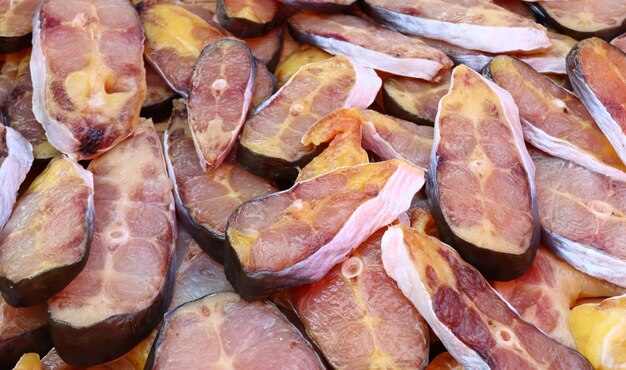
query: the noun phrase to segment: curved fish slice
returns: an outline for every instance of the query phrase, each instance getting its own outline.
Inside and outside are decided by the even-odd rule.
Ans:
[[[518,106],[525,140],[537,148],[552,155],[572,161],[580,165],[626,182],[626,167],[580,100],[573,94],[553,82],[547,77],[536,72],[527,64],[508,56],[497,56],[485,67],[484,74],[510,93]]]
[[[74,279],[85,265],[93,233],[94,221],[94,187],[92,174],[64,155],[52,160],[44,170],[29,187],[16,204],[10,219],[0,234],[0,290],[5,300],[10,304],[17,307],[38,305],[58,293]]]
[[[291,304],[304,324],[308,333],[335,369],[363,369],[367,368],[390,369],[413,369],[422,368],[428,361],[429,332],[427,324],[389,276],[385,272],[382,264],[380,242],[385,229],[381,229],[375,233],[352,253],[348,259],[337,265],[321,280],[313,284],[291,289],[288,294]]]
[[[433,126],[437,113],[439,101],[449,90],[451,74],[442,78],[440,82],[433,82],[410,78],[402,77],[391,77],[385,80],[382,91],[385,112],[391,115],[417,124]]]
[[[364,148],[371,151],[384,160],[395,158],[403,159],[425,170],[429,168],[429,159],[433,141],[434,129],[428,126],[419,126],[409,122],[382,114],[372,110],[365,110],[360,113],[363,120],[363,144]]]
[[[34,159],[31,145],[18,131],[0,124],[0,230],[2,229],[9,218],[16,200],[18,191],[21,184],[25,179],[30,169]]]
[[[568,35],[580,40],[591,37],[601,37],[608,40],[626,31],[626,3],[621,0],[604,0],[600,2],[593,0],[582,0],[570,1],[566,0],[556,1],[552,0],[550,1],[543,1],[529,2],[528,4],[539,20],[549,26],[556,29],[559,32]]]
[[[9,305],[0,296],[0,368],[5,369],[11,369],[19,359],[22,354],[28,352],[34,352],[44,355],[52,346],[46,322],[46,308],[44,304],[26,308],[15,308]]]
[[[394,159],[388,161],[341,168],[296,184],[290,189],[244,203],[230,217],[226,231],[226,241],[225,270],[228,280],[243,297],[250,300],[266,297],[281,289],[311,283],[320,279],[337,263],[342,261],[375,231],[394,220],[408,209],[412,198],[422,186],[424,181],[424,172],[406,161]]]
[[[47,302],[50,330],[56,349],[63,360],[71,365],[84,367],[108,362],[119,357],[133,348],[156,328],[169,304],[174,273],[174,242],[176,231],[174,204],[160,141],[150,120],[142,120],[134,134],[107,153],[91,161],[88,168],[94,174],[96,218],[94,235],[86,265],[79,275],[62,291]]]
[[[183,305],[166,315],[163,324],[155,341],[145,368],[146,370],[169,369],[175,370],[182,369],[230,367],[237,369],[259,368],[268,369],[291,368],[304,370],[325,368],[310,345],[273,304],[266,301],[246,302],[233,292],[222,292],[209,295]]]
[[[440,108],[436,119],[427,190],[428,199],[443,240],[456,248],[464,259],[480,270],[485,277],[496,280],[508,280],[520,277],[531,265],[539,240],[539,230],[534,180],[534,165],[525,147],[517,108],[510,94],[466,66],[460,65],[454,69],[450,91],[439,103]]]
[[[535,325],[545,333],[562,344],[572,348],[576,350],[576,343],[570,327],[570,310],[580,299],[608,297],[626,293],[626,289],[582,273],[567,263],[557,258],[545,248],[540,247],[533,263],[528,272],[520,278],[507,282],[494,282],[493,286],[501,295],[527,321]]]
[[[228,217],[240,204],[248,200],[273,193],[277,190],[270,181],[256,176],[247,172],[232,158],[228,159],[215,169],[203,170],[195,150],[189,126],[187,122],[187,111],[183,99],[174,100],[174,110],[164,137],[164,143],[166,159],[171,180],[174,186],[177,205],[176,209],[182,222],[203,250],[217,261],[222,262],[224,257],[224,233]]]
[[[43,125],[50,144],[60,151],[76,159],[90,159],[107,151],[132,133],[139,122],[139,113],[146,95],[145,71],[143,63],[143,34],[137,13],[127,0],[112,0],[107,2],[74,0],[44,0],[33,21],[33,49],[30,64],[33,88],[33,110],[36,118]]]
[[[507,304],[476,269],[464,262],[452,248],[433,237],[402,225],[390,227],[381,240],[383,266],[390,277],[394,279],[405,296],[413,303],[448,350],[464,368],[473,369],[594,369],[581,354],[555,341],[531,324],[523,320],[515,310]]]
[[[33,154],[35,159],[48,159],[57,155],[58,151],[51,146],[47,140],[43,127],[37,120],[33,112],[32,100],[33,92],[30,69],[30,55],[27,55],[20,63],[17,76],[14,87],[9,96],[6,112],[6,116],[9,125],[25,137],[33,147]]]
[[[328,146],[316,157],[300,171],[296,182],[304,181],[308,179],[334,170],[341,167],[353,166],[360,164],[369,163],[369,158],[367,153],[361,146],[361,131],[362,121],[358,109],[352,108],[341,108],[318,120],[305,134],[302,140],[303,144],[308,145],[321,145],[322,143],[329,142]]]
[[[484,0],[469,0],[465,1],[451,0],[364,0],[363,5],[366,12],[383,23],[389,25],[400,32],[441,40],[464,48],[495,53],[522,51],[529,51],[546,48],[551,44],[545,28],[519,15]]]
[[[238,37],[246,38],[262,36],[274,28],[278,20],[280,3],[276,0],[216,0],[216,16],[222,26],[234,35]]]
[[[232,39],[222,39],[211,44],[202,51],[196,62],[192,78],[192,83],[188,106],[189,123],[198,156],[203,167],[217,168],[226,157],[234,145],[248,113],[254,87],[255,63],[250,50],[244,42]]]
[[[298,174],[298,167],[304,167],[317,153],[315,147],[303,145],[301,141],[304,134],[318,119],[339,108],[346,107],[354,107],[365,108],[372,103],[381,84],[381,80],[372,69],[361,67],[344,56],[337,56],[326,60],[305,65],[280,89],[257,109],[252,117],[247,120],[242,131],[238,148],[237,158],[244,168],[260,176],[275,179],[294,180]]]
[[[535,158],[538,208],[542,229],[542,240],[559,256],[576,268],[592,276],[626,287],[626,212],[626,182],[617,181],[564,160],[556,158]]]
[[[295,39],[301,42],[314,45],[334,55],[346,55],[363,66],[403,76],[432,80],[438,79],[452,66],[452,62],[443,52],[429,46],[420,40],[401,34],[367,19],[349,15],[325,15],[310,13],[299,13],[288,19],[290,30]]]
[[[145,57],[165,79],[176,92],[186,97],[191,92],[192,76],[195,63],[201,52],[206,46],[229,35],[219,27],[210,23],[182,6],[154,1],[143,5],[139,12],[145,36]]]
[[[624,163],[626,163],[626,107],[623,103],[626,99],[626,54],[617,48],[598,38],[591,38],[579,42],[571,51],[567,58],[568,75],[576,92],[593,117]]]
[[[0,54],[4,54],[13,53],[31,46],[32,19],[40,2],[39,0],[13,0],[9,1],[2,1],[0,4]]]

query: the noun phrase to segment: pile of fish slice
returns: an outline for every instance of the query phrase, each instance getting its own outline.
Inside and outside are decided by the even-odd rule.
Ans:
[[[622,0],[46,0],[0,0],[0,369],[175,369],[607,369],[626,369],[626,1]]]

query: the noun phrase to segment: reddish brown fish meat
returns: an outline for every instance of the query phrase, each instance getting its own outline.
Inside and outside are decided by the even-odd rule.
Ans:
[[[535,158],[537,173],[536,177],[538,206],[542,230],[542,240],[559,256],[576,268],[592,276],[626,287],[626,207],[626,182],[618,181],[575,164],[558,158]]]
[[[360,113],[363,120],[363,146],[384,160],[395,158],[401,158],[425,170],[429,167],[429,159],[432,146],[434,131],[432,127],[426,126],[419,126],[409,122],[393,117],[382,114],[372,110],[365,110]]]
[[[36,159],[47,159],[55,156],[59,152],[48,143],[43,126],[37,121],[33,112],[32,103],[33,90],[29,63],[31,57],[28,55],[20,62],[15,85],[9,96],[6,112],[6,117],[10,126],[22,134],[29,142],[33,148],[33,154]]]
[[[498,6],[488,1],[480,0],[365,0],[363,3],[365,11],[378,20],[401,32],[440,40],[469,49],[496,53],[520,51],[530,51],[549,47],[550,43],[545,28],[532,21]]]
[[[337,56],[326,60],[305,65],[280,89],[262,104],[246,122],[242,131],[238,148],[237,159],[246,169],[260,176],[275,179],[291,181],[297,177],[299,167],[304,167],[318,152],[314,146],[302,144],[301,140],[304,134],[318,119],[339,108],[345,107],[349,108],[354,107],[365,108],[371,104],[381,84],[381,80],[372,69],[361,67],[344,56]]]
[[[452,62],[443,52],[429,46],[421,40],[403,35],[368,19],[347,15],[324,15],[309,13],[298,13],[290,18],[288,22],[291,32],[295,39],[301,42],[314,45],[332,54],[337,55],[341,54],[352,58],[364,66],[399,75],[430,80],[438,79],[452,66]]]
[[[532,266],[527,273],[518,279],[507,282],[496,282],[492,285],[502,296],[527,321],[533,324],[555,340],[576,350],[576,343],[570,328],[570,310],[576,303],[580,299],[609,297],[624,294],[626,289],[587,275],[575,269],[567,263],[557,258],[545,248],[540,247]]]
[[[145,36],[145,55],[147,60],[159,71],[174,90],[183,96],[187,96],[191,89],[191,82],[194,66],[197,59],[204,47],[229,35],[218,26],[210,23],[186,8],[177,5],[153,1],[143,5],[140,11],[141,23]]]
[[[52,345],[48,331],[46,319],[46,308],[44,304],[26,308],[15,308],[9,305],[0,297],[0,368],[5,369],[11,369],[19,359],[23,353],[31,352],[35,352],[42,356],[50,349]]]
[[[30,47],[31,43],[32,19],[38,6],[41,1],[35,0],[6,0],[0,2],[0,54],[12,53]]]
[[[395,280],[403,293],[413,303],[448,350],[464,368],[479,369],[593,369],[590,363],[579,353],[555,341],[531,324],[525,321],[504,301],[475,268],[463,261],[454,249],[435,238],[403,225],[389,227],[381,240],[383,265],[388,274]]]

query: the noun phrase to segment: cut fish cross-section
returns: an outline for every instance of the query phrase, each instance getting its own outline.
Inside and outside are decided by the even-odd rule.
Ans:
[[[335,266],[323,279],[313,284],[291,289],[288,294],[292,307],[296,310],[308,333],[335,369],[394,368],[407,369],[422,368],[428,359],[429,332],[426,323],[384,270],[381,258],[380,242],[385,229],[383,228],[375,233],[366,241],[344,262]]]
[[[381,243],[383,264],[386,271],[397,283],[404,295],[413,303],[448,350],[465,369],[534,369],[589,370],[594,369],[584,356],[552,339],[530,323],[524,321],[514,309],[506,303],[477,270],[465,262],[452,248],[435,238],[403,225],[398,225],[388,229],[383,236]]]
[[[362,67],[344,56],[336,56],[330,59],[305,65],[280,89],[257,109],[253,116],[247,120],[242,131],[237,154],[237,158],[244,168],[258,175],[268,178],[293,181],[298,175],[298,167],[303,167],[318,153],[313,146],[304,146],[301,141],[304,134],[318,119],[339,108],[346,107],[366,108],[372,103],[381,85],[381,80],[372,69]]]
[[[611,44],[598,38],[591,38],[579,42],[570,52],[567,58],[567,65],[569,78],[576,92],[593,117],[624,163],[626,163],[626,107],[624,103],[626,99],[626,54]]]
[[[365,9],[371,16],[401,32],[440,40],[469,49],[497,53],[503,52],[528,51],[550,47],[550,42],[545,28],[519,15],[498,6],[488,1],[480,0],[366,0],[363,3]]]
[[[592,276],[626,287],[626,182],[617,181],[567,161],[557,158],[540,158],[535,160],[537,171],[536,180],[538,205],[542,231],[542,240],[559,256],[576,268]]]
[[[99,1],[61,0],[44,0],[34,19],[33,48],[30,66],[33,85],[33,109],[35,116],[45,129],[49,142],[58,150],[76,159],[90,159],[107,151],[132,133],[139,121],[139,115],[146,93],[145,71],[143,59],[143,34],[137,13],[128,0]]]
[[[464,259],[480,270],[487,278],[497,280],[508,280],[521,276],[532,263],[539,240],[539,232],[534,181],[534,166],[524,144],[518,110],[510,94],[465,65],[454,68],[450,92],[440,100],[436,122],[427,188],[428,199],[443,240],[457,249]]]
[[[49,324],[54,345],[62,359],[71,365],[84,367],[111,361],[129,351],[152,332],[161,320],[170,300],[174,274],[173,266],[176,230],[174,204],[160,141],[151,121],[143,119],[134,134],[103,155],[91,161],[88,168],[93,173],[95,189],[95,229],[87,263],[79,275],[63,290],[48,301]]]
[[[485,67],[484,74],[510,93],[519,108],[524,138],[535,147],[549,154],[572,161],[577,164],[626,182],[626,167],[583,104],[574,94],[559,86],[547,77],[536,72],[528,65],[517,59],[503,55],[495,58]]]
[[[0,290],[8,303],[17,307],[31,306],[42,303],[60,291],[76,277],[86,263],[94,227],[94,187],[92,174],[77,163],[65,156],[61,156],[52,160],[16,203],[12,216],[0,234]]]
[[[145,370],[213,369],[218,368],[247,369],[274,369],[289,368],[301,370],[322,370],[323,366],[319,358],[311,346],[298,331],[272,303],[265,301],[247,302],[235,293],[221,291],[187,303],[168,313],[154,343]]]
[[[193,70],[195,63],[203,48],[212,43],[229,35],[217,25],[209,23],[199,16],[181,6],[156,1],[152,1],[143,5],[140,11],[141,22],[145,35],[145,55],[147,60],[159,71],[174,90],[185,97],[190,93]]]
[[[393,159],[387,161],[341,168],[296,184],[290,189],[244,203],[230,217],[226,231],[226,243],[225,270],[227,277],[238,293],[248,300],[263,298],[281,289],[311,283],[320,279],[336,264],[347,258],[349,254],[378,229],[392,222],[409,208],[411,200],[424,183],[424,171],[403,160]]]
[[[256,67],[252,54],[244,42],[232,39],[222,39],[211,44],[202,51],[196,62],[192,78],[192,84],[188,107],[189,122],[200,161],[204,167],[216,168],[220,165],[235,144],[240,130],[247,116],[251,101],[254,84]]]

